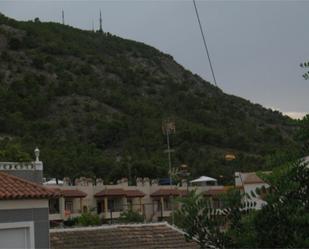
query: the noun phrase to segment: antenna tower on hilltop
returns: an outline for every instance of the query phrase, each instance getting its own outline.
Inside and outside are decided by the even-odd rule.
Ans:
[[[100,25],[99,32],[103,32],[102,25],[102,20],[101,9],[100,12],[100,17],[99,21]]]
[[[62,8],[62,24],[64,25],[65,24],[64,17],[64,10]]]

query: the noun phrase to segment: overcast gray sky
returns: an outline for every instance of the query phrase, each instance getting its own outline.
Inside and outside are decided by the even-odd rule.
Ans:
[[[205,30],[208,44],[218,85],[225,92],[237,95],[270,108],[294,115],[309,113],[309,82],[302,79],[302,71],[298,64],[305,60],[309,60],[309,43],[308,20],[309,1],[215,1],[197,0],[200,17]],[[103,26],[104,30],[123,37],[144,42],[172,55],[177,62],[206,79],[212,81],[208,62],[204,49],[193,6],[192,0],[156,1],[152,0],[136,1],[131,0],[113,1],[52,1],[0,0],[0,11],[7,16],[20,20],[28,20],[38,17],[43,21],[61,22],[61,8],[65,13],[66,24],[83,29],[91,29],[92,21],[98,28],[99,9],[102,9]]]

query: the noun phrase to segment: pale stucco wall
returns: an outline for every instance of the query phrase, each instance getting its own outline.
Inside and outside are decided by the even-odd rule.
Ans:
[[[48,208],[48,200],[0,200],[0,223],[6,223],[29,222],[33,222],[34,226],[34,234],[35,248],[49,248],[49,231]]]

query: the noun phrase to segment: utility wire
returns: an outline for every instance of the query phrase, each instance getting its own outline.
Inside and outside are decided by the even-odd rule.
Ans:
[[[193,2],[197,18],[199,26],[203,40],[204,45],[208,59],[214,82],[214,83],[217,87],[217,84],[213,68],[211,61],[210,55],[208,49],[205,37],[201,23],[198,11],[195,0],[193,0]]]

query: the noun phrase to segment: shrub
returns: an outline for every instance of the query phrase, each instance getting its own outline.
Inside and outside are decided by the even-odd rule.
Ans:
[[[83,213],[78,219],[78,224],[84,226],[92,226],[99,225],[100,223],[100,219],[98,215],[97,214],[93,214],[89,212],[85,213]]]
[[[144,216],[140,214],[137,212],[130,210],[129,211],[123,212],[121,214],[119,220],[124,223],[139,223],[144,222]]]
[[[78,219],[80,218],[76,217],[72,218],[70,217],[68,220],[64,221],[64,225],[70,227],[74,226],[78,224]]]

